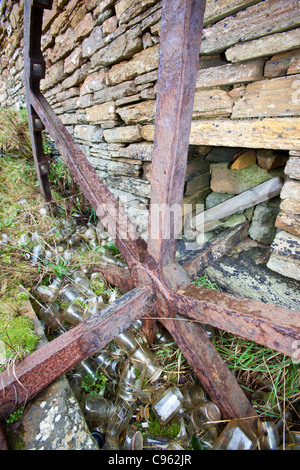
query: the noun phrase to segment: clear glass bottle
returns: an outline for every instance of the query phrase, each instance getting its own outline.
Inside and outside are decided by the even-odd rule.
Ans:
[[[94,360],[95,363],[97,367],[99,367],[102,371],[106,371],[109,375],[115,377],[119,377],[120,375],[120,371],[123,364],[123,362],[119,359],[117,359],[113,357],[106,351],[102,351]]]
[[[145,374],[145,369],[140,373],[138,369],[128,360],[126,360],[119,381],[119,386],[118,395],[124,400],[131,402],[136,402],[139,393],[142,387],[143,381]]]
[[[219,408],[214,402],[210,401],[206,401],[197,406],[192,409],[191,416],[191,421],[194,426],[196,430],[206,429],[211,428],[216,426],[221,419],[221,413]]]
[[[78,325],[79,323],[83,321],[85,312],[84,308],[75,300],[76,301],[71,302],[64,310],[63,315],[63,319],[69,323],[74,326]]]
[[[63,324],[62,326],[63,321],[62,316],[60,313],[58,305],[54,303],[51,304],[45,307],[40,308],[38,314],[39,319],[48,327],[53,331],[57,331],[62,330],[63,332]]]
[[[72,274],[72,278],[74,281],[76,289],[83,295],[87,298],[93,298],[96,302],[97,298],[97,297],[91,289],[89,280],[85,273],[81,271],[76,271]]]
[[[83,301],[84,300],[82,295],[81,294],[76,288],[71,286],[70,284],[66,284],[60,291],[59,296],[62,300],[64,300],[68,302],[72,302],[77,299],[78,299]]]
[[[145,373],[145,377],[148,378],[150,382],[156,381],[160,376],[162,374],[162,370],[160,366],[158,361],[153,353],[149,349],[146,345],[140,344],[138,348],[132,353],[128,353],[131,361],[136,367],[138,370],[142,371],[145,366],[146,368]]]
[[[107,423],[111,414],[113,411],[113,402],[101,396],[84,395],[81,401],[81,408],[85,417],[88,422],[100,424]]]
[[[94,272],[91,274],[90,281],[91,288],[96,295],[101,295],[104,290],[107,289],[107,282],[104,276],[99,272]]]
[[[39,263],[44,259],[44,256],[45,254],[43,246],[39,244],[40,245],[36,245],[33,247],[32,260],[32,265],[36,266]]]
[[[73,373],[68,377],[69,384],[72,390],[74,395],[78,402],[81,400],[83,391],[82,382],[83,381],[82,377],[79,373],[75,372],[71,372]]]
[[[120,450],[142,450],[143,448],[143,440],[142,433],[139,431],[133,426],[129,425],[124,429],[120,435],[119,440],[119,446]]]
[[[83,360],[76,365],[76,369],[79,374],[81,375],[83,379],[88,375],[90,376],[96,381],[98,377],[97,374],[97,368],[92,359],[88,358]]]
[[[280,439],[277,427],[275,422],[270,420],[263,420],[259,419],[257,427],[258,427],[258,432],[261,450],[274,450],[278,447],[280,443]]]
[[[125,350],[127,354],[133,353],[139,346],[139,345],[134,336],[129,330],[126,330],[117,337],[115,338],[115,342],[119,348]]]
[[[180,390],[184,397],[183,406],[186,410],[191,410],[191,409],[205,401],[205,393],[201,386],[199,385],[189,384],[187,384],[180,388]]]
[[[238,419],[232,419],[226,426],[218,437],[213,447],[213,450],[255,450],[257,447],[258,441],[257,437],[246,422],[246,421]]]
[[[152,404],[152,410],[155,416],[159,422],[162,426],[169,422],[176,414],[180,410],[182,406],[183,400],[183,396],[179,389],[175,386],[169,388],[159,397],[157,401]]]

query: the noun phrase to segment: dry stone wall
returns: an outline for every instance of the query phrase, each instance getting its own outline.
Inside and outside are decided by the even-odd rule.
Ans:
[[[81,147],[86,156],[115,195],[126,198],[128,205],[134,209],[135,222],[144,230],[146,225],[145,219],[150,193],[151,159],[153,145],[156,104],[156,90],[162,2],[157,0],[53,0],[53,9],[44,13],[42,47],[47,67],[46,77],[41,84],[42,90],[57,114]],[[300,148],[300,13],[298,0],[207,0],[190,140],[191,149],[210,150],[215,146],[296,151]],[[0,7],[0,106],[24,106],[22,17],[23,0],[0,0]],[[190,157],[188,174],[191,181],[194,164]],[[207,177],[197,173],[196,177],[207,185]],[[187,188],[195,187],[190,183]]]

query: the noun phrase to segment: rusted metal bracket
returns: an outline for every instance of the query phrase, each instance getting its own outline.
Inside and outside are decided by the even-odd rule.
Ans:
[[[128,265],[128,271],[118,267],[100,268],[110,284],[120,287],[125,293],[123,297],[91,318],[42,347],[15,367],[14,373],[7,371],[0,374],[0,417],[4,418],[82,360],[98,351],[139,318],[143,318],[144,330],[151,342],[157,321],[161,322],[170,332],[212,399],[219,405],[224,419],[237,417],[256,418],[255,411],[204,331],[202,324],[208,324],[254,341],[291,356],[294,352],[293,345],[300,340],[300,313],[261,302],[234,298],[226,294],[191,286],[186,272],[175,260],[177,228],[180,224],[181,211],[174,210],[174,216],[170,224],[170,207],[181,208],[183,195],[189,137],[205,7],[205,0],[167,0],[163,1],[159,66],[157,86],[157,108],[151,180],[151,197],[147,246],[125,213],[55,114],[39,89],[39,83],[45,72],[45,66],[40,47],[43,8],[51,8],[51,0],[24,0],[25,73],[28,111],[33,149],[41,191],[47,204],[52,200],[41,145],[41,129],[46,128],[72,172],[75,179],[105,225]],[[153,223],[159,209],[159,227]],[[168,236],[163,233],[167,228]]]

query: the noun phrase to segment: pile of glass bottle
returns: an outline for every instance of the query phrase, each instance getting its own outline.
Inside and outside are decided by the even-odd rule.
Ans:
[[[129,329],[121,334],[96,355],[81,362],[67,375],[71,387],[79,403],[93,437],[100,449],[140,450],[145,449],[181,450],[185,449],[250,450],[254,449],[273,450],[282,448],[291,449],[300,449],[300,432],[290,432],[288,424],[293,418],[291,410],[285,410],[284,419],[259,418],[257,426],[258,436],[253,431],[247,420],[236,419],[229,421],[222,420],[221,412],[216,404],[212,402],[196,379],[195,383],[181,384],[168,383],[164,376],[163,369],[155,354],[151,350],[142,332],[142,323],[140,319]],[[48,286],[39,285],[35,291],[40,307],[38,315],[45,328],[58,335],[92,315],[97,314],[108,304],[122,294],[115,289],[110,289],[101,273],[84,270],[76,270],[66,279],[53,278]],[[65,260],[69,259],[76,246],[83,240],[94,246],[110,238],[101,225],[76,228],[74,223],[65,227],[68,240],[55,247]],[[53,250],[44,249],[37,232],[31,237],[34,244],[31,263],[35,264],[53,255]],[[97,395],[86,392],[83,385],[86,375],[96,382],[100,371],[107,377],[104,388]],[[157,420],[163,429],[173,423],[177,424],[178,435],[155,434],[148,432],[151,419]],[[167,331],[158,324],[154,344],[162,347],[173,340]],[[268,402],[268,394],[264,392],[255,392],[251,398],[252,403]],[[125,265],[120,260],[111,255],[103,254],[103,263]],[[213,336],[214,330],[203,325],[209,336]],[[92,288],[96,280],[97,290]],[[64,309],[58,301],[63,301]]]

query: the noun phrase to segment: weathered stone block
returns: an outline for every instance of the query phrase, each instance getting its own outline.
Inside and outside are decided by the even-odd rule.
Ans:
[[[300,24],[300,11],[297,4],[292,0],[265,0],[240,11],[233,15],[222,20],[211,26],[204,29],[201,47],[201,53],[207,54],[211,54],[223,51],[229,47],[242,41],[247,41],[265,36],[266,31],[270,34],[294,28]]]
[[[228,95],[225,90],[213,89],[211,90],[197,90],[195,94],[194,100],[193,113],[193,118],[196,119],[200,117],[228,116],[232,113],[233,101]]]
[[[231,166],[232,171],[233,170],[240,170],[244,168],[246,168],[256,163],[256,151],[252,149],[243,152],[235,159]]]
[[[128,59],[134,54],[138,52],[142,49],[142,40],[140,36],[140,27],[137,27],[128,31],[124,34],[118,37],[113,41],[105,47],[101,49],[97,52],[91,57],[91,62],[93,68],[100,65],[110,65],[122,60]]]
[[[124,81],[134,79],[137,75],[146,73],[152,71],[158,67],[158,45],[152,47],[142,51],[135,54],[131,60],[117,64],[112,66],[109,72],[109,78],[112,85],[120,83]]]
[[[238,83],[249,82],[263,79],[263,72],[264,60],[254,60],[256,61],[251,61],[240,64],[229,64],[200,69],[198,72],[197,77],[196,88],[204,88],[222,85],[232,85]]]
[[[288,160],[285,167],[285,174],[295,179],[300,180],[300,157],[295,156],[291,156]]]
[[[94,21],[91,13],[88,13],[77,25],[74,29],[74,35],[76,40],[78,41],[83,39],[90,34],[94,26]]]
[[[65,33],[58,35],[55,40],[55,44],[53,49],[51,53],[51,60],[52,62],[56,62],[64,58],[72,52],[76,46],[76,43],[75,36],[73,28],[69,27],[65,32]]]
[[[230,170],[227,163],[217,163],[215,164],[211,164],[211,181],[210,186],[212,191],[222,193],[239,194],[268,180],[276,176],[283,176],[283,171],[278,169],[268,171],[261,168],[258,165],[254,164],[249,167],[238,170]]]
[[[135,85],[130,81],[120,83],[117,85],[108,87],[95,92],[93,98],[95,103],[103,103],[109,101],[116,100],[128,96],[135,95],[137,92]]]
[[[123,157],[133,159],[139,159],[143,161],[150,161],[152,160],[153,148],[153,144],[146,142],[142,142],[144,143],[134,143],[120,149],[119,154]]]
[[[109,101],[109,102],[98,105],[93,106],[87,110],[86,115],[87,121],[90,122],[96,122],[100,123],[117,119],[116,109],[115,102],[113,101]]]
[[[220,146],[220,138],[222,138],[222,145],[230,147],[238,147],[275,149],[298,150],[300,147],[300,118],[264,118],[262,119],[245,119],[241,120],[221,119],[193,121],[191,125],[190,142],[191,145]],[[154,141],[154,125],[145,125],[142,129],[142,136],[146,141]]]
[[[291,31],[281,32],[274,34],[265,36],[259,39],[258,39],[244,43],[238,43],[228,49],[225,53],[227,59],[232,62],[237,62],[250,59],[270,56],[270,55],[298,48],[300,40],[300,29],[292,29]]]
[[[130,106],[118,108],[116,111],[120,116],[123,121],[127,124],[145,123],[149,122],[153,122],[155,118],[155,113],[156,105],[155,101],[144,101]]]
[[[85,38],[83,42],[82,43],[83,57],[90,57],[97,51],[102,47],[105,45],[103,38],[102,27],[100,26],[96,26],[92,31],[89,37]]]
[[[67,78],[62,82],[62,86],[66,89],[79,86],[85,79],[88,74],[89,70],[89,66],[90,67],[88,63],[84,63],[79,69],[76,69],[74,73]]]
[[[300,201],[300,181],[293,179],[290,178],[286,180],[284,184],[280,195],[282,199],[287,199],[285,198],[294,199],[297,201]]]
[[[112,33],[116,30],[118,25],[116,16],[112,16],[104,21],[102,24],[102,29],[104,37],[105,36]]]
[[[74,129],[74,136],[75,138],[85,142],[92,143],[96,143],[104,141],[103,135],[103,131],[100,126],[86,125],[76,125]]]
[[[285,165],[287,161],[288,157],[286,154],[282,152],[282,153],[274,151],[269,151],[261,149],[260,149],[258,150],[257,151],[257,162],[260,167],[264,169],[269,170],[274,168],[278,168]]]
[[[104,88],[107,84],[107,72],[105,69],[95,73],[87,76],[82,85],[80,89],[80,96],[84,95],[98,91]]]
[[[104,130],[104,137],[107,142],[112,143],[125,143],[136,142],[142,140],[141,133],[141,128],[138,124],[134,126],[116,127],[112,129],[108,129]]]
[[[84,59],[82,56],[82,50],[81,46],[79,46],[65,59],[64,64],[64,73],[66,74],[70,74],[72,73],[82,65],[84,61]]]
[[[288,116],[296,116],[300,114],[300,100],[295,98],[295,90],[297,86],[297,78],[290,76],[255,82],[247,85],[243,97],[236,102],[233,108],[232,115],[232,119],[241,118],[257,117]]]
[[[294,235],[295,235],[300,238],[300,216],[295,214],[290,214],[280,211],[276,219],[276,227]]]
[[[249,230],[249,236],[260,243],[267,245],[271,244],[275,236],[276,232],[275,222],[278,212],[279,212],[280,198],[273,198],[273,199],[257,205],[254,211]]]
[[[281,203],[280,207],[283,212],[300,215],[300,200],[298,201],[294,199],[286,198]]]

